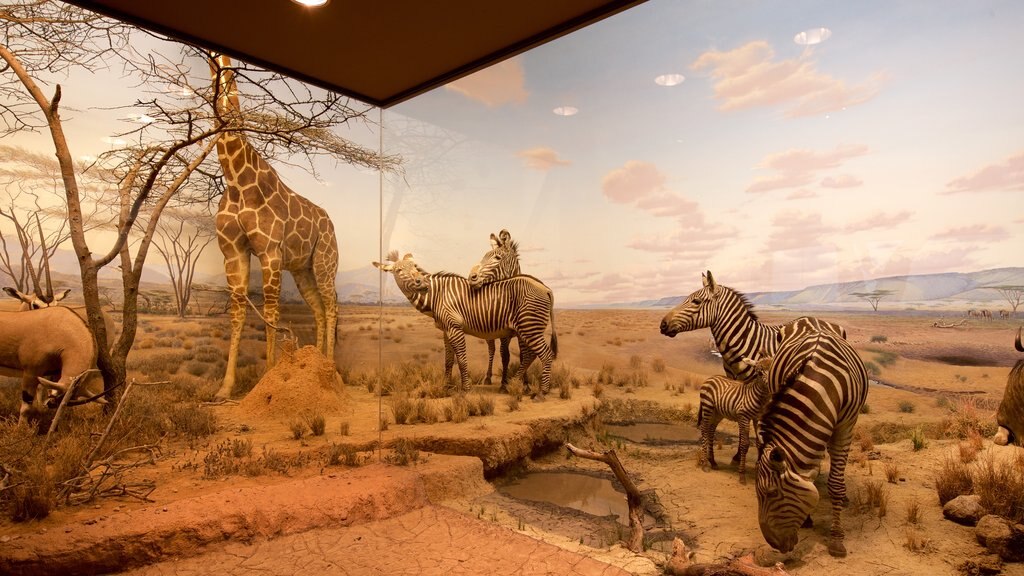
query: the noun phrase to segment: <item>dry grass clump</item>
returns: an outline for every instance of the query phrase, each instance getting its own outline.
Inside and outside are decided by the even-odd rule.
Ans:
[[[1017,523],[1024,522],[1024,466],[1020,466],[1020,460],[1013,462],[1005,461],[997,462],[991,454],[987,458],[981,459],[974,470],[974,492],[980,497],[982,506],[990,513],[998,515]]]
[[[514,379],[507,385],[508,395],[506,401],[507,407],[510,412],[518,411],[524,394],[524,387],[522,382],[518,379]]]
[[[418,462],[419,458],[419,452],[411,440],[404,438],[397,438],[392,447],[392,452],[383,458],[388,463],[402,466],[406,466]]]
[[[941,467],[935,478],[935,485],[940,504],[944,505],[949,501],[958,496],[972,493],[974,486],[973,478],[969,465],[948,455],[944,459]]]
[[[925,536],[918,528],[907,528],[906,534],[906,538],[903,546],[912,552],[919,553],[925,553],[933,551],[935,547],[933,541]]]
[[[906,515],[906,520],[908,524],[915,525],[919,524],[921,517],[921,511],[920,504],[916,497],[909,500],[905,505]]]
[[[889,462],[884,465],[885,474],[887,482],[894,484],[898,483],[899,478],[900,474],[900,469],[898,463],[894,462]]]
[[[446,404],[444,408],[445,420],[454,423],[460,423],[469,419],[469,403],[465,396],[458,395],[451,398],[450,403]]]
[[[331,466],[345,465],[351,467],[358,467],[360,464],[359,452],[352,446],[341,444],[331,443],[328,447],[325,457],[326,465]]]
[[[943,418],[942,426],[945,434],[948,438],[964,439],[969,438],[973,433],[983,438],[992,436],[996,431],[996,425],[992,417],[983,417],[982,412],[977,405],[976,399],[972,396],[963,396],[958,398],[949,404],[949,414]]]

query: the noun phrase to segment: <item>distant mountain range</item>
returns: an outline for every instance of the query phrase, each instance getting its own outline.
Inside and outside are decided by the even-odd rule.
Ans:
[[[1024,267],[1009,267],[985,270],[971,273],[948,273],[896,276],[862,281],[817,285],[798,290],[771,292],[750,292],[745,294],[753,305],[763,307],[775,306],[790,309],[811,309],[819,307],[837,309],[845,308],[863,309],[866,304],[865,300],[852,294],[884,290],[892,292],[882,299],[882,305],[896,303],[922,303],[943,301],[955,303],[963,303],[965,307],[973,303],[990,303],[992,308],[1006,307],[1006,301],[999,292],[987,287],[1005,285],[1024,286]],[[667,308],[679,304],[687,295],[679,295],[644,301],[606,305],[587,306],[589,308]]]

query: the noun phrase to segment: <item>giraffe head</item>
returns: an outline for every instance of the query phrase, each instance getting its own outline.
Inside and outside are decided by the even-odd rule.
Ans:
[[[382,271],[391,272],[398,286],[406,294],[425,291],[429,288],[429,274],[415,263],[411,253],[407,253],[403,258],[399,259],[397,250],[388,254],[388,261],[384,263],[374,261],[373,265]]]
[[[512,240],[509,232],[504,229],[496,236],[493,232],[490,236],[491,248],[471,270],[468,277],[471,288],[477,288],[485,284],[520,274],[518,251],[518,244]]]
[[[219,114],[237,113],[240,109],[237,85],[235,79],[235,73],[229,57],[221,53],[215,52],[209,52],[209,64],[215,91],[215,110]]]

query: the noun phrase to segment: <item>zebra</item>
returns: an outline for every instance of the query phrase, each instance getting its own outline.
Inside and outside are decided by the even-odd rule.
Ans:
[[[378,268],[392,273],[399,288],[418,311],[434,318],[436,327],[443,331],[446,354],[446,374],[450,373],[453,357],[457,360],[461,379],[461,391],[469,390],[469,379],[465,348],[465,334],[487,339],[517,336],[520,344],[521,363],[517,375],[528,386],[526,371],[535,359],[540,359],[543,366],[539,395],[541,400],[550,390],[551,364],[557,356],[557,337],[554,325],[553,293],[546,285],[532,276],[521,275],[491,283],[471,291],[468,279],[456,274],[444,272],[429,273],[415,264],[411,254],[406,254],[400,261],[396,252],[391,252],[386,263],[372,262]],[[545,340],[545,332],[549,323],[552,330],[550,346]]]
[[[768,387],[776,392],[763,410],[759,430],[761,447],[757,464],[756,485],[759,525],[768,544],[786,554],[797,544],[799,530],[819,500],[819,494],[811,478],[827,451],[831,460],[827,484],[832,507],[832,521],[828,550],[832,556],[846,556],[840,512],[846,499],[845,470],[855,424],[867,396],[868,382],[864,364],[850,344],[831,331],[802,332],[786,338],[777,349],[768,372]]]
[[[806,329],[829,330],[842,337],[846,337],[846,330],[838,324],[811,317],[801,317],[781,326],[764,324],[759,321],[745,295],[725,286],[716,283],[709,270],[703,276],[703,288],[689,295],[662,319],[660,329],[663,335],[673,337],[679,333],[709,327],[721,356],[726,375],[734,380],[748,381],[754,374],[753,368],[741,361],[745,357],[755,357],[773,354],[780,341],[783,327],[786,334],[797,333]]]
[[[490,236],[491,249],[483,255],[479,263],[473,266],[468,277],[471,288],[475,289],[487,283],[521,274],[518,253],[518,246],[506,229],[502,229],[497,236],[493,232]],[[500,351],[502,364],[502,371],[501,384],[499,390],[503,392],[507,390],[507,372],[510,359],[509,346],[510,338],[502,338]],[[495,350],[495,344],[493,340],[487,340],[488,350],[488,365],[485,384],[490,385],[492,381],[492,369]]]
[[[795,334],[807,330],[829,330],[844,338],[846,334],[845,328],[837,324],[811,317],[801,317],[781,326],[764,324],[759,321],[749,302],[743,294],[716,283],[709,270],[703,276],[703,288],[691,294],[665,316],[661,322],[661,334],[672,337],[681,332],[710,327],[716,345],[722,359],[724,371],[729,379],[748,382],[757,375],[751,364],[742,362],[745,357],[753,358],[772,355],[784,335]],[[717,421],[710,428],[709,443],[712,443]],[[732,461],[740,461],[741,455],[739,449]],[[730,419],[729,410],[720,410],[721,414]],[[745,432],[740,423],[740,437]]]
[[[754,378],[748,383],[718,375],[706,379],[700,387],[700,403],[697,418],[697,425],[700,431],[701,450],[699,464],[706,473],[710,469],[718,469],[714,456],[714,443],[715,431],[719,422],[724,418],[736,421],[739,427],[738,451],[733,460],[738,466],[740,482],[746,485],[745,463],[749,445],[749,429],[752,421],[755,425],[755,441],[757,421],[766,396],[762,378]]]

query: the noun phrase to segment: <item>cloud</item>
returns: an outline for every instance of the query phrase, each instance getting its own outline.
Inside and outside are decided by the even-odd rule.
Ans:
[[[780,252],[805,249],[824,245],[823,238],[834,231],[823,223],[821,215],[816,213],[785,212],[775,216],[772,222],[773,229],[765,246],[765,250],[769,252]]]
[[[813,61],[800,59],[776,60],[773,48],[766,41],[753,41],[731,51],[711,50],[702,54],[691,64],[691,68],[698,71],[708,70],[714,81],[714,96],[721,101],[719,110],[730,111],[762,107],[779,106],[784,108],[786,117],[791,118],[829,113],[867,102],[880,92],[881,75],[866,83],[852,86],[843,81],[817,71]]]
[[[994,226],[983,224],[975,224],[971,225],[948,229],[933,235],[932,239],[960,242],[994,242],[1004,240],[1010,237],[1009,232],[1004,228],[1000,226]]]
[[[516,155],[524,160],[525,165],[529,168],[541,171],[548,171],[553,168],[559,166],[567,166],[572,163],[561,158],[555,150],[545,147],[539,147],[517,152]]]
[[[889,229],[910,220],[912,213],[908,211],[904,211],[893,214],[887,214],[880,211],[877,211],[862,220],[851,222],[842,228],[847,232],[857,232],[875,229]]]
[[[823,178],[820,184],[823,187],[837,189],[857,187],[861,186],[864,183],[858,178],[851,175],[840,175],[835,177],[830,176]]]
[[[604,176],[602,180],[602,193],[612,202],[622,204],[629,204],[664,189],[665,177],[654,164],[640,161],[630,160],[621,168],[615,169]]]
[[[957,178],[947,183],[945,193],[949,194],[963,192],[977,192],[997,190],[1024,190],[1024,150],[997,163],[990,164],[967,176]]]
[[[727,246],[736,236],[735,230],[725,227],[698,229],[681,229],[666,235],[653,235],[631,241],[627,247],[647,252],[673,254],[673,260],[683,259],[703,262]]]
[[[527,101],[529,94],[525,88],[525,74],[520,58],[511,58],[445,85],[445,89],[459,93],[468,98],[482,103],[491,108],[509,104],[521,104]]]
[[[841,167],[846,161],[868,154],[870,150],[866,145],[839,145],[835,149],[826,151],[817,151],[805,149],[794,149],[766,156],[756,167],[773,170],[774,174],[757,177],[745,191],[749,193],[759,193],[782,189],[794,188],[806,186],[820,180],[821,186],[831,188],[845,188],[858,186],[862,183],[858,178],[848,175],[821,177],[820,172]]]

